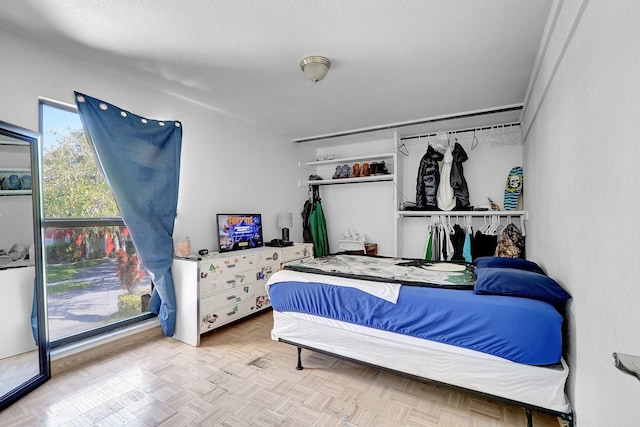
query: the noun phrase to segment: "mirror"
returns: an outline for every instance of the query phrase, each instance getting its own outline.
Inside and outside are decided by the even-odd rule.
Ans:
[[[2,297],[0,301],[0,410],[5,408],[50,378],[50,362],[43,283],[44,274],[42,249],[40,179],[39,133],[35,132],[0,121],[0,288]]]

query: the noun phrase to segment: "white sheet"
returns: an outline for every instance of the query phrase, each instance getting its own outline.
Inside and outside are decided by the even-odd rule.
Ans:
[[[568,374],[568,367],[562,359],[562,369],[556,369],[519,364],[494,356],[457,347],[315,316],[298,313],[274,311],[274,327],[271,334],[273,340],[283,339],[343,356],[402,372],[531,405],[564,413],[570,412],[570,406],[564,392],[564,387]]]
[[[352,287],[395,304],[397,302],[401,285],[397,283],[373,282],[363,280],[353,279],[316,274],[300,272],[289,270],[282,270],[273,274],[265,285],[268,293],[270,284],[278,282],[290,282],[294,281],[303,282],[312,282],[328,284],[338,286]]]

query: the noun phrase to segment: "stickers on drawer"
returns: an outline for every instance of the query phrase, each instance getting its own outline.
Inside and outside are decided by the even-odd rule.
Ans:
[[[232,272],[245,270],[255,265],[256,261],[255,256],[239,256],[237,257],[230,257],[226,258],[205,260],[200,263],[201,278],[205,278],[212,275],[224,274],[228,272]]]
[[[269,265],[269,266],[262,267],[261,269],[257,270],[256,275],[256,280],[259,281],[263,281],[268,280],[268,278],[272,275],[273,271],[273,266]]]
[[[256,310],[258,310],[271,306],[270,298],[269,298],[268,294],[265,294],[261,295],[256,295],[255,302],[255,306]]]

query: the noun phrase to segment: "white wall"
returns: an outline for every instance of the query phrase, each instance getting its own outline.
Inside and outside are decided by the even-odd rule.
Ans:
[[[640,119],[640,44],[640,10],[636,1],[573,0],[556,3],[551,15],[548,36],[541,44],[544,53],[524,115],[524,155],[528,181],[525,202],[530,213],[528,248],[529,257],[542,263],[549,274],[572,294],[569,316],[570,344],[568,359],[571,371],[568,393],[576,412],[576,424],[580,426],[629,426],[638,424],[640,395],[638,380],[615,369],[611,360],[612,351],[640,355],[640,312],[637,308],[640,300],[640,288],[637,277],[640,254],[636,218],[640,203],[636,186],[640,179]]]
[[[3,58],[0,74],[2,93],[0,100],[0,120],[38,131],[38,97],[44,97],[72,104],[74,90],[102,99],[143,116],[157,119],[180,120],[183,125],[183,138],[178,209],[174,235],[189,235],[193,250],[204,248],[215,249],[217,244],[215,212],[247,211],[262,213],[265,224],[265,238],[269,239],[281,235],[276,226],[276,214],[281,211],[294,212],[294,227],[291,231],[292,239],[300,241],[302,234],[300,213],[306,196],[306,189],[298,186],[298,181],[304,177],[304,172],[296,167],[298,161],[308,159],[307,147],[297,146],[281,137],[170,95],[124,76],[98,69],[80,59],[67,57],[18,39],[6,32],[0,30],[0,48]]]
[[[338,252],[338,241],[344,238],[343,233],[348,229],[365,235],[368,242],[378,243],[378,255],[393,256],[394,241],[393,226],[394,203],[393,198],[393,183],[388,181],[337,185],[325,185],[320,187],[320,194],[327,225],[327,229],[330,251]],[[393,139],[371,141],[366,143],[344,144],[336,144],[330,141],[321,142],[316,154],[320,155],[333,154],[337,158],[345,158],[378,154],[387,154],[393,152]],[[314,169],[305,169],[306,174],[317,173],[324,179],[330,179],[335,171],[335,164],[326,168]],[[387,162],[389,171],[393,171],[394,165]],[[315,160],[317,157],[310,157],[307,161]],[[354,162],[348,162],[350,168]]]

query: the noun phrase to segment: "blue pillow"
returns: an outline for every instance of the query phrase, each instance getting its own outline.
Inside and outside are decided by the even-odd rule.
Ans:
[[[556,282],[556,281],[543,274],[522,270],[506,268],[476,268],[476,281],[474,289],[476,294],[500,295],[519,297],[523,297],[545,301],[552,304],[560,303],[572,297]]]
[[[541,274],[545,274],[543,270],[534,262],[519,258],[510,258],[493,256],[487,256],[483,257],[478,257],[473,263],[478,267],[509,268],[522,270],[536,272]]]

